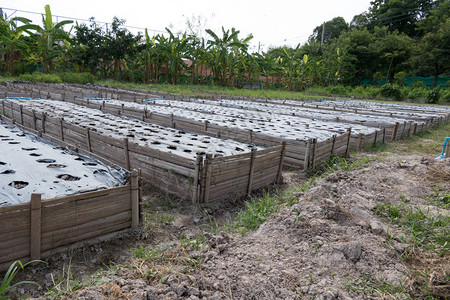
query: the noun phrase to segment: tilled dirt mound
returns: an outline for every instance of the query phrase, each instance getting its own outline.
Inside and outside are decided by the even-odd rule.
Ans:
[[[330,299],[363,299],[382,298],[375,293],[371,296],[356,291],[355,284],[365,278],[377,278],[387,284],[407,286],[410,282],[407,266],[398,257],[412,247],[398,237],[406,235],[375,215],[374,210],[378,203],[404,203],[408,198],[408,205],[427,209],[431,214],[448,216],[448,211],[431,205],[428,197],[433,191],[432,186],[439,186],[449,191],[450,160],[436,160],[419,156],[392,156],[374,159],[370,166],[352,172],[338,171],[317,182],[307,191],[298,195],[298,203],[285,207],[271,217],[255,231],[243,237],[223,232],[217,235],[205,234],[207,241],[200,250],[189,252],[189,259],[204,261],[189,272],[184,269],[177,269],[174,256],[174,267],[163,276],[155,279],[138,277],[128,269],[121,270],[113,275],[104,275],[105,285],[86,288],[72,294],[69,298],[86,299]],[[443,267],[449,267],[448,254],[446,263]]]

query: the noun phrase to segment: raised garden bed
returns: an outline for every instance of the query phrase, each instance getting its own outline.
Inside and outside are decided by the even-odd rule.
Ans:
[[[1,113],[7,118],[35,131],[39,131],[44,137],[93,153],[129,170],[135,168],[141,169],[143,177],[162,190],[196,202],[202,202],[240,196],[250,193],[251,191],[281,180],[281,167],[284,153],[282,145],[265,149],[249,144],[190,133],[180,130],[155,125],[133,119],[115,116],[93,109],[65,102],[46,100],[10,100],[2,100]]]
[[[63,251],[69,248],[92,243],[107,239],[119,233],[139,225],[139,190],[137,172],[130,177],[131,184],[125,183],[129,174],[122,169],[106,165],[92,158],[74,153],[23,131],[14,125],[0,122],[1,147],[0,160],[0,271],[6,270],[13,261],[20,260],[24,263],[30,260],[45,258],[56,252]]]

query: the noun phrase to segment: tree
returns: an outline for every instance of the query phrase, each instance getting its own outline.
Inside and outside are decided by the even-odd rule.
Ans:
[[[332,39],[339,38],[340,34],[349,29],[349,27],[344,18],[340,17],[336,17],[331,20],[326,22],[325,21],[324,44],[328,43]],[[313,34],[308,38],[311,40],[320,43],[322,38],[323,24],[318,26],[313,30]]]
[[[422,70],[429,70],[428,72],[433,74],[434,79],[432,87],[435,87],[438,76],[446,72],[450,71],[450,19],[447,19],[445,23],[440,24],[434,32],[430,32],[426,34],[418,45],[418,52],[415,58],[415,61]]]
[[[137,44],[141,39],[142,37],[139,33],[136,37],[126,29],[122,27],[125,23],[125,20],[119,19],[116,17],[114,17],[111,25],[111,29],[106,31],[106,48],[107,54],[105,59],[111,58],[110,63],[114,65],[114,74],[116,79],[119,80],[121,79],[123,66],[125,65],[127,60],[133,60],[138,53]]]
[[[371,2],[371,6],[369,10],[369,17],[370,21],[368,25],[369,29],[373,31],[375,27],[387,27],[390,32],[398,31],[400,33],[404,33],[413,38],[421,33],[416,31],[416,23],[428,17],[435,4],[435,1],[429,0],[375,0]]]
[[[75,34],[71,50],[73,54],[71,59],[74,64],[80,66],[82,72],[89,70],[94,76],[97,72],[97,69],[100,68],[104,71],[103,64],[105,60],[110,61],[107,57],[107,47],[105,33],[100,26],[96,23],[94,18],[90,18],[90,24],[88,25],[84,23],[79,24],[77,23],[75,27]],[[105,78],[106,78],[106,74],[104,72]]]
[[[400,33],[396,31],[392,32],[388,32],[388,28],[384,27],[380,28],[376,26],[374,36],[374,42],[371,46],[373,51],[377,54],[378,60],[378,69],[385,69],[386,81],[391,82],[395,73],[405,70],[408,66],[408,60],[412,51],[413,40],[405,34]]]

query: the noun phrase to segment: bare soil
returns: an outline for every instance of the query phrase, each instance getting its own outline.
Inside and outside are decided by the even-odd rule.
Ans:
[[[437,298],[449,299],[450,286],[445,272],[450,272],[449,252],[440,256],[433,252],[414,246],[408,233],[374,213],[378,204],[402,205],[423,210],[434,216],[450,217],[448,208],[441,208],[429,199],[437,187],[450,192],[450,159],[441,160],[417,155],[385,155],[357,154],[373,157],[368,165],[353,171],[337,171],[314,183],[307,191],[295,193],[296,201],[284,205],[256,230],[242,236],[237,233],[212,230],[232,219],[243,206],[243,200],[197,207],[147,191],[146,223],[140,231],[100,244],[57,255],[48,260],[48,265],[41,264],[25,270],[20,276],[20,280],[35,280],[41,284],[41,289],[25,284],[13,290],[20,297],[75,299],[338,299],[380,299],[425,297],[422,288],[425,280],[428,284],[429,292]],[[284,172],[285,185],[279,189],[302,185],[306,178],[294,172]],[[139,249],[154,249],[156,254],[150,257],[138,258],[129,249]],[[428,275],[425,279],[414,275],[426,269]],[[84,278],[82,286],[75,283]]]

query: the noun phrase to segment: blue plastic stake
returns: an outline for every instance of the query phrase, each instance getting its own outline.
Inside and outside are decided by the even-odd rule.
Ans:
[[[450,137],[446,137],[445,142],[444,140],[443,148],[441,154],[435,159],[444,159],[446,155],[446,152],[447,142],[450,142]]]

